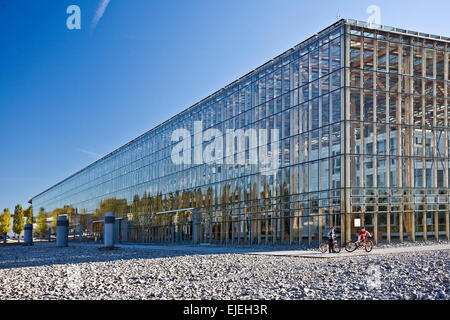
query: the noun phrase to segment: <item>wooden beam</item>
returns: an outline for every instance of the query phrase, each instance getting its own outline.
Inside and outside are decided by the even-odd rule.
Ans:
[[[387,243],[390,244],[391,242],[391,233],[390,216],[391,215],[390,208],[391,208],[389,203],[389,205],[386,216],[387,222],[386,220],[387,226]]]
[[[439,238],[439,232],[438,215],[438,211],[437,209],[434,213],[434,236],[437,241]]]
[[[425,209],[422,214],[422,218],[423,232],[423,238],[425,242],[427,239],[427,212]]]

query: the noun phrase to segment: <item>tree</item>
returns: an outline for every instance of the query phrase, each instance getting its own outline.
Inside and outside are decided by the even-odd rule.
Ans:
[[[24,214],[22,206],[19,204],[17,205],[16,205],[14,213],[13,232],[18,235],[18,240],[20,243],[20,234],[23,232],[24,228],[24,223],[25,219],[24,218]]]
[[[37,219],[37,224],[36,231],[42,238],[47,228],[47,217],[45,213],[44,208],[41,207],[38,214]]]
[[[33,217],[32,206],[29,206],[24,212],[24,217],[26,217],[26,223],[29,224],[33,224]]]
[[[2,236],[4,232],[8,233],[11,232],[11,219],[10,210],[7,208],[5,208],[3,213],[0,217],[0,233]]]

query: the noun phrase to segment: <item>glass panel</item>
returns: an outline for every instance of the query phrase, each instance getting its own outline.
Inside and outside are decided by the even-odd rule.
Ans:
[[[359,122],[352,122],[350,128],[350,151],[351,153],[360,154],[361,152],[360,148],[361,140],[361,131],[360,127],[361,127]]]
[[[355,70],[351,70],[350,73],[350,86],[358,88],[360,88],[361,84],[361,71],[357,69]]]
[[[361,66],[361,61],[360,63],[361,55],[361,37],[356,36],[352,36],[351,40],[350,49],[350,67],[353,68],[360,68]]]
[[[349,158],[351,162],[350,165],[351,187],[360,187],[361,185],[361,157],[357,156],[353,156]]]
[[[377,73],[376,76],[377,85],[376,83],[376,89],[382,91],[387,91],[387,74],[383,73]]]
[[[398,68],[398,53],[399,55],[398,45],[396,44],[390,43],[389,64],[389,72],[394,73],[398,73],[399,69]]]
[[[317,161],[310,163],[310,192],[318,191],[319,189],[319,162]]]
[[[373,76],[374,78],[374,73],[370,71],[365,71],[363,72],[364,78],[363,88],[369,90],[373,90],[374,88],[374,83]]]
[[[432,50],[425,50],[426,54],[426,77],[433,78],[434,78],[434,51]]]
[[[385,93],[382,93],[378,92],[376,98],[376,107],[377,117],[376,121],[379,122],[386,122],[386,97]]]
[[[310,56],[306,55],[300,58],[300,75],[301,85],[304,85],[308,83],[309,81],[309,57]]]
[[[386,61],[387,53],[387,43],[383,41],[378,41],[378,59],[377,63],[378,65],[377,67],[379,71],[383,71],[386,72],[387,70],[387,65]]]
[[[377,125],[376,129],[377,131],[377,154],[380,155],[385,155],[386,153],[386,129],[385,125]]]
[[[412,75],[412,69],[411,65],[412,59],[411,61],[412,55],[412,48],[409,46],[405,46],[407,45],[403,46],[402,61],[402,73],[405,75]]]
[[[311,59],[311,80],[314,80],[318,78],[319,76],[319,51],[317,50],[313,50],[310,55]]]
[[[397,159],[395,158],[390,158],[390,186],[394,187],[397,186]]]
[[[312,131],[310,136],[311,142],[311,148],[310,159],[308,160],[317,160],[319,157],[319,130],[316,130]]]
[[[426,98],[425,101],[425,112],[424,114],[425,126],[430,126],[430,128],[433,124],[433,98]]]
[[[373,92],[369,92],[365,91],[364,94],[364,121],[374,121],[374,109],[373,96]]]
[[[374,158],[372,157],[364,157],[364,187],[373,187],[374,185]]]
[[[320,154],[320,158],[325,158],[329,157],[329,153],[330,133],[330,127],[323,127],[321,130],[321,135]]]
[[[397,123],[397,111],[398,95],[396,94],[392,94],[390,95],[389,104],[389,122],[392,123]]]
[[[423,113],[422,106],[422,98],[420,97],[415,96],[413,101],[413,113],[414,125],[421,126],[422,126]]]
[[[332,117],[331,122],[336,122],[341,120],[341,93],[340,91],[336,91],[332,93]]]
[[[423,185],[423,169],[422,160],[415,160],[414,163],[414,187],[422,187]]]
[[[322,119],[321,126],[325,126],[329,124],[330,122],[330,108],[329,97],[328,95],[321,97],[321,117]]]
[[[386,187],[386,159],[384,158],[377,158],[377,186],[380,187]]]
[[[312,101],[311,106],[311,130],[315,129],[319,127],[319,99],[316,99]]]
[[[373,146],[374,140],[374,128],[372,124],[364,124],[364,150],[365,154],[374,154],[374,150]]]
[[[414,47],[414,58],[413,63],[414,73],[414,77],[422,77],[422,48]]]
[[[364,38],[363,58],[364,68],[365,69],[373,70],[374,68],[374,40],[366,38]]]
[[[329,60],[330,58],[330,53],[329,46],[327,43],[320,48],[320,75],[322,76],[326,75],[331,71],[329,70],[330,64]]]
[[[325,160],[320,161],[320,190],[325,190],[329,189],[329,173],[330,175],[329,168],[329,160],[327,159]]]
[[[361,108],[361,101],[360,97],[361,95],[359,90],[356,90],[352,89],[351,91],[350,98],[350,116],[351,120],[360,120]]]
[[[340,38],[337,39],[331,42],[331,60],[332,72],[337,70],[340,69],[341,65],[341,53]]]

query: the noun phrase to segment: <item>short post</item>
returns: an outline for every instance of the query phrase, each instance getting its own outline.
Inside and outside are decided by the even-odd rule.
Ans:
[[[5,231],[3,234],[3,243],[6,244],[7,242],[7,234]]]
[[[56,246],[59,247],[67,247],[68,245],[68,229],[69,223],[68,218],[66,215],[62,215],[57,217],[57,221],[56,240]]]
[[[104,246],[110,248],[114,247],[114,237],[115,221],[115,217],[113,212],[109,212],[105,214],[104,223]]]
[[[33,228],[32,224],[25,224],[24,229],[24,245],[31,245],[33,244],[32,233]]]
[[[192,219],[193,217],[192,224],[193,228],[192,233],[192,238],[193,244],[199,244],[199,221],[198,212],[195,208],[192,213]]]

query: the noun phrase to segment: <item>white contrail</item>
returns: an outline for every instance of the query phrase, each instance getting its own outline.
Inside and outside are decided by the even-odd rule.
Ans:
[[[91,156],[94,158],[98,159],[101,158],[101,155],[97,154],[98,153],[93,152],[78,148],[77,151]]]
[[[96,26],[102,17],[110,1],[111,0],[101,0],[98,6],[95,14],[91,24],[91,29],[95,29]]]

